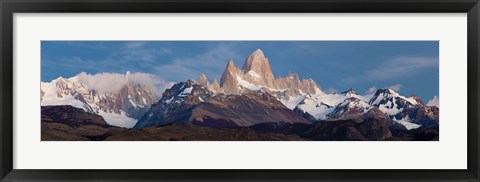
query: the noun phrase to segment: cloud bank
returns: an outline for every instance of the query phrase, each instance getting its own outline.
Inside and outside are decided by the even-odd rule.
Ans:
[[[172,86],[173,84],[172,82],[168,82],[161,78],[157,76],[151,74],[145,73],[129,73],[125,74],[113,73],[98,73],[93,75],[83,72],[76,76],[80,81],[81,83],[85,84],[88,88],[93,89],[101,93],[116,93],[121,90],[126,83],[131,82],[142,85],[150,86],[155,92],[158,96],[162,94],[165,89]]]
[[[369,82],[387,81],[398,80],[396,79],[411,77],[422,71],[427,68],[438,67],[439,62],[437,57],[427,56],[398,56],[385,61],[384,63],[380,64],[369,70],[366,70],[363,75],[360,75],[352,77],[344,78],[342,82],[349,83],[355,83],[368,81]]]
[[[434,97],[427,102],[427,106],[435,106],[439,107],[439,99],[437,95],[434,96]]]
[[[399,92],[401,87],[402,87],[404,86],[400,84],[397,84],[387,87],[386,88],[393,90],[397,92]]]
[[[374,87],[370,87],[365,93],[366,94],[373,94],[379,89],[377,87],[373,86]]]
[[[378,81],[391,80],[396,79],[400,77],[405,77],[410,76],[425,68],[433,67],[438,66],[438,58],[433,57],[411,56],[401,56],[392,59],[386,62],[371,70],[367,71],[365,76],[363,78],[367,80]]]
[[[391,86],[385,87],[383,88],[386,89],[391,89],[397,92],[399,92],[401,88],[402,87],[404,86],[400,84],[396,84]],[[365,93],[365,94],[369,95],[367,94],[373,94],[379,89],[375,86],[370,87]]]

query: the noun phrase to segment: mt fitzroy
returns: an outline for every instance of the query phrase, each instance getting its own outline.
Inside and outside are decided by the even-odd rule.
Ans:
[[[233,60],[229,61],[221,77],[220,82],[216,79],[210,84],[205,74],[201,74],[196,82],[191,80],[178,83],[164,92],[160,100],[152,105],[148,111],[139,120],[134,127],[139,128],[164,125],[178,122],[213,127],[247,127],[262,123],[286,124],[297,123],[310,123],[318,121],[345,120],[352,120],[359,123],[372,118],[379,118],[388,123],[389,127],[408,129],[413,129],[423,126],[431,126],[438,125],[439,115],[439,109],[434,106],[426,106],[417,96],[405,97],[390,89],[380,89],[369,95],[359,95],[353,89],[340,93],[329,94],[322,91],[319,85],[312,79],[300,79],[297,74],[289,74],[285,77],[275,78],[268,59],[259,48],[247,57],[241,69],[236,66]]]

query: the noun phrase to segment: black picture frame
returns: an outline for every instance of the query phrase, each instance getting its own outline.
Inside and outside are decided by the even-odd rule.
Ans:
[[[332,0],[165,0],[19,0],[0,0],[1,14],[1,36],[0,45],[1,63],[0,85],[1,89],[0,100],[1,104],[0,119],[0,148],[0,175],[1,181],[371,181],[375,180],[380,181],[480,181],[479,154],[479,134],[480,130],[478,120],[480,111],[478,106],[479,100],[479,51],[480,5],[478,0]],[[13,169],[13,97],[14,93],[13,88],[13,13],[56,13],[66,13],[156,13],[160,12],[179,13],[195,12],[226,13],[232,12],[241,13],[333,13],[407,13],[411,12],[426,13],[447,13],[462,12],[468,14],[468,138],[468,169],[464,170],[33,170]]]

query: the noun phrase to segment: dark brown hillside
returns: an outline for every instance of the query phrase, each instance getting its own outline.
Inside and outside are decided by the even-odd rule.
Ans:
[[[276,133],[258,133],[251,129],[247,128],[217,128],[203,127],[186,124],[173,124],[171,125],[145,128],[140,130],[134,129],[128,130],[109,136],[104,140],[121,141],[300,141],[304,139],[296,135],[287,135]]]
[[[49,106],[42,107],[41,136],[41,141],[86,141],[90,140],[95,141],[107,140],[124,141],[165,141],[169,140],[174,141],[179,141],[183,140],[190,141],[298,141],[303,139],[295,135],[286,135],[275,133],[258,133],[251,129],[247,128],[238,128],[230,129],[226,128],[218,129],[207,127],[202,127],[189,124],[174,124],[157,127],[150,127],[142,129],[129,129],[110,126],[105,122],[101,116],[85,112],[81,109],[70,106]]]
[[[92,124],[102,126],[108,126],[103,117],[98,115],[85,112],[83,109],[78,108],[68,105],[62,105],[58,106],[41,106],[41,120],[44,122],[54,122],[67,124],[72,126],[76,126],[88,124]]]
[[[50,106],[48,107],[42,107],[42,120],[41,125],[42,131],[41,135],[42,141],[75,141],[90,140],[99,141],[103,140],[116,141],[292,141],[313,140],[330,141],[363,140],[434,140],[438,141],[438,127],[419,128],[412,130],[407,130],[397,127],[379,117],[372,117],[361,122],[351,120],[319,121],[313,124],[299,123],[273,122],[267,122],[261,123],[248,127],[239,127],[231,128],[219,127],[215,128],[208,126],[198,126],[199,123],[194,124],[180,123],[149,127],[141,129],[129,129],[110,126],[105,123],[102,117],[94,114],[88,113],[80,109],[69,106]],[[203,121],[214,122],[206,124],[212,124],[219,126],[217,122],[209,118]]]
[[[310,124],[311,122],[287,108],[280,102],[270,95],[265,93],[262,94],[258,93],[247,93],[249,94],[235,95],[229,95],[219,94],[209,99],[207,102],[199,104],[192,112],[190,120],[193,124],[203,126],[216,127],[216,128],[224,126],[237,127],[246,127],[261,123],[299,123]]]

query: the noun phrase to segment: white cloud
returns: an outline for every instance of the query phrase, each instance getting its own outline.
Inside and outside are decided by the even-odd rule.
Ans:
[[[330,88],[326,90],[323,90],[327,93],[337,93],[337,90],[333,88]]]
[[[365,93],[367,94],[371,94],[375,93],[378,89],[377,87],[373,86],[374,87],[370,87]]]
[[[208,79],[213,80],[214,77],[220,79],[222,72],[230,59],[235,57],[239,57],[237,53],[234,51],[230,45],[220,45],[211,49],[206,52],[196,55],[192,57],[186,57],[174,59],[171,64],[163,65],[156,67],[156,71],[160,74],[165,78],[170,80],[183,81],[189,79],[195,80],[201,73],[205,73],[207,75]]]
[[[366,72],[364,79],[369,80],[377,81],[390,80],[396,79],[402,77],[406,77],[411,76],[417,73],[423,69],[431,67],[438,66],[438,58],[432,57],[410,56],[401,56],[392,59],[384,63],[373,69]]]
[[[439,99],[437,95],[434,96],[434,97],[427,102],[427,106],[435,106],[439,107]]]
[[[397,92],[399,91],[401,87],[402,87],[404,86],[400,84],[396,84],[388,87],[383,87],[386,89],[391,89]],[[379,89],[375,86],[370,87],[365,93],[365,94],[369,95],[367,94],[373,94]]]
[[[93,75],[83,72],[79,74],[78,73],[77,78],[90,89],[94,89],[101,93],[116,93],[129,81],[134,83],[149,86],[153,88],[158,95],[162,93],[165,89],[165,88],[169,87],[174,84],[165,80],[157,76],[151,74],[143,73],[132,73],[128,74],[110,73],[98,73]]]
[[[388,87],[385,88],[391,89],[397,92],[401,90],[399,89],[404,86],[400,84],[396,84]]]
[[[419,73],[427,68],[438,67],[439,62],[438,58],[429,56],[400,56],[385,61],[384,63],[380,64],[372,69],[365,71],[363,75],[359,75],[342,79],[346,83],[352,83],[368,81],[388,81],[395,80],[400,78],[411,77]]]

